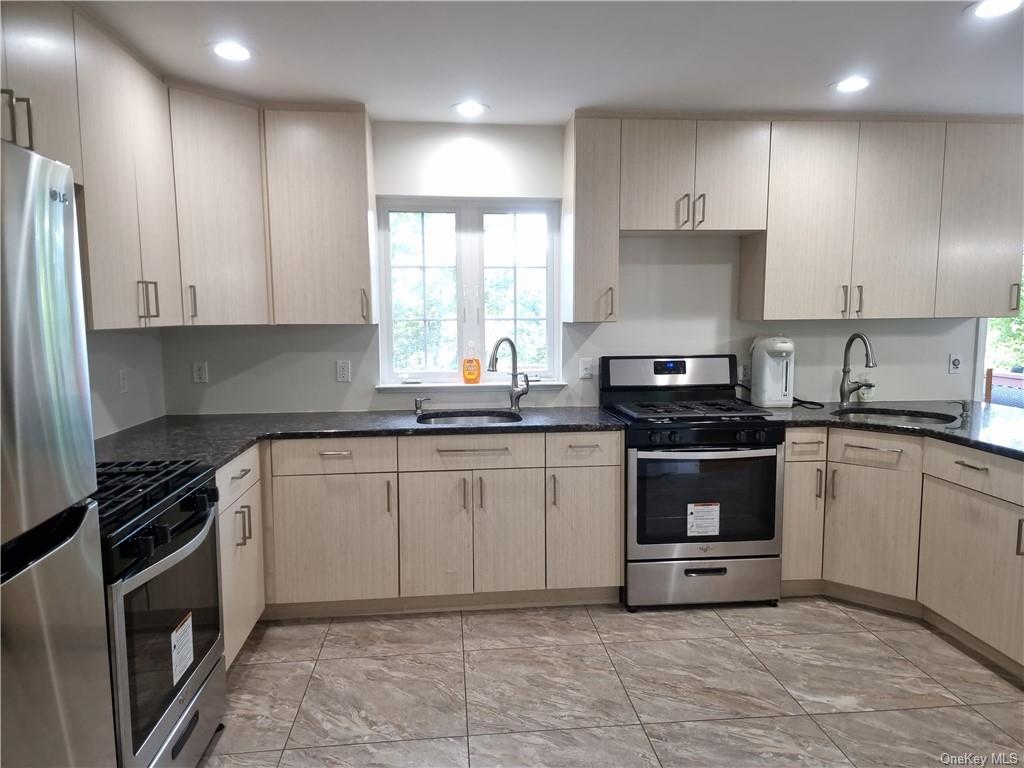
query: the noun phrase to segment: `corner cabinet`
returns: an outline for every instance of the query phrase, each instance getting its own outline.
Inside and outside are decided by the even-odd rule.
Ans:
[[[364,111],[346,112],[267,110],[264,116],[274,319],[276,324],[364,324],[372,322],[372,283],[374,203],[369,187],[372,176],[369,123]]]

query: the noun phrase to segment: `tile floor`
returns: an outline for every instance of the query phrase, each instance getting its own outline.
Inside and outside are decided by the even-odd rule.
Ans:
[[[1024,691],[914,621],[820,599],[793,599],[779,605],[644,611],[633,614],[612,606],[465,612],[259,624],[229,672],[226,725],[205,759],[206,768],[281,766],[412,768],[451,766],[663,767],[676,766],[941,766],[941,755],[1006,753],[1024,764]]]

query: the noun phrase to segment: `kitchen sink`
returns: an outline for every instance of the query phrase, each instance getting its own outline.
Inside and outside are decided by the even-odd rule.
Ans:
[[[518,413],[508,410],[453,410],[443,411],[439,410],[421,414],[417,418],[417,422],[421,424],[442,425],[463,425],[467,426],[512,423],[522,421],[522,416]]]
[[[889,425],[919,427],[934,425],[941,425],[953,423],[959,419],[959,415],[936,412],[870,407],[849,407],[835,410],[831,414],[851,422],[877,423]]]

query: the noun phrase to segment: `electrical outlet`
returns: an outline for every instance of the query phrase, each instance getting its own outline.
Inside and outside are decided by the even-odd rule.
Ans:
[[[118,373],[119,377],[119,389],[122,394],[127,393],[129,384],[128,381],[128,375],[126,369],[119,369]]]
[[[193,361],[192,366],[192,378],[194,384],[209,383],[208,361]]]
[[[737,380],[742,383],[748,383],[749,385],[751,374],[750,369],[752,364],[748,361],[740,361],[737,365]]]
[[[593,358],[587,358],[580,358],[579,363],[579,379],[593,379]]]
[[[962,370],[963,356],[959,353],[950,353],[948,359],[948,373],[952,375],[960,374]]]
[[[351,361],[347,360],[336,360],[336,381],[342,383],[350,383],[352,380],[352,376]]]

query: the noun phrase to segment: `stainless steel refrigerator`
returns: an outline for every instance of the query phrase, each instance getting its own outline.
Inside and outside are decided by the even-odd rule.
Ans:
[[[116,766],[109,662],[97,507],[87,497],[97,488],[72,169],[5,140],[2,144],[2,349],[2,512],[0,518],[0,655],[2,659],[0,698],[0,762],[6,768],[29,766]]]

